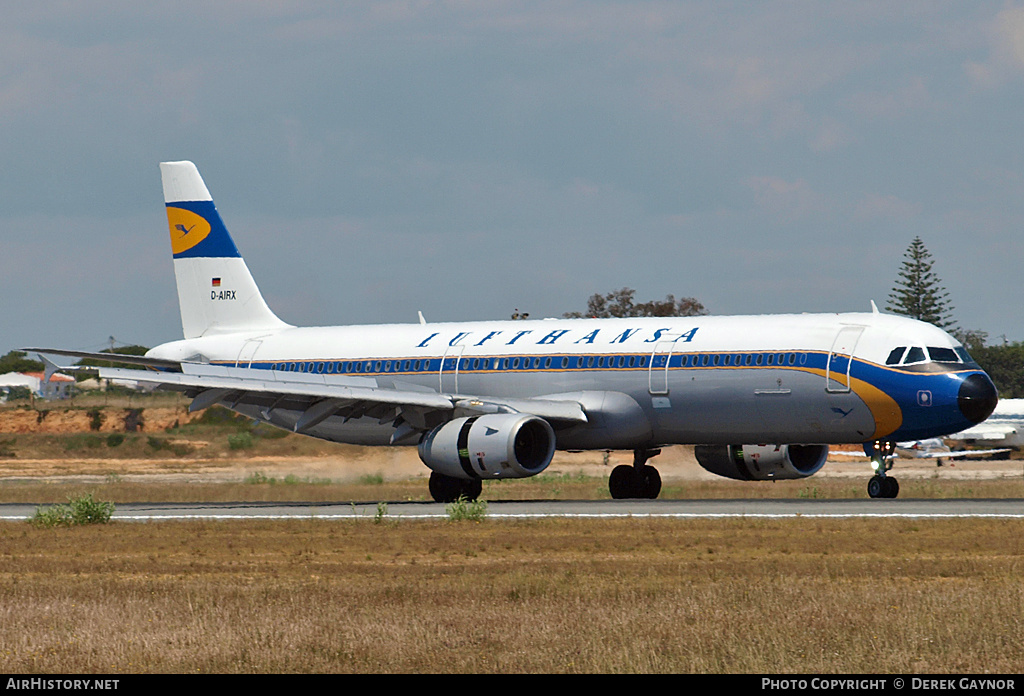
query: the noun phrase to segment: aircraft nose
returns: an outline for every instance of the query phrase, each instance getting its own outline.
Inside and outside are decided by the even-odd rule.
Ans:
[[[979,423],[985,420],[994,410],[998,401],[996,388],[988,376],[982,373],[975,373],[966,378],[961,384],[958,394],[958,405],[961,412],[968,420],[974,423]]]

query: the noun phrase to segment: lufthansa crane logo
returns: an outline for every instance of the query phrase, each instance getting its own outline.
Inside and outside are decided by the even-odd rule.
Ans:
[[[177,255],[193,248],[206,238],[212,230],[209,222],[201,216],[186,209],[174,207],[167,207],[167,213],[173,254]]]

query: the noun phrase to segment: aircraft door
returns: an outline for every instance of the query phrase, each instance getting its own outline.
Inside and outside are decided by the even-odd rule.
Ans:
[[[849,325],[841,327],[833,343],[828,359],[826,370],[826,391],[830,393],[847,393],[851,390],[850,381],[850,370],[855,349],[865,327]]]
[[[245,342],[239,352],[236,362],[236,367],[250,367],[256,353],[262,343],[262,339],[250,339]]]
[[[669,364],[679,335],[671,335],[657,342],[652,352],[649,365],[649,394],[654,395],[667,395],[669,391],[668,375],[669,371]]]
[[[465,347],[460,345],[456,345],[448,348],[441,361],[441,366],[439,374],[439,391],[442,393],[458,393],[458,375],[460,363]]]

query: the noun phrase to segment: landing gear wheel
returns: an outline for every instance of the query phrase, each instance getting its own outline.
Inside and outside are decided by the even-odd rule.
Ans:
[[[634,451],[634,465],[619,465],[614,468],[609,478],[609,491],[613,499],[641,498],[646,499],[656,499],[660,493],[662,485],[660,474],[656,468],[646,464],[647,460],[660,452],[660,450],[639,449]]]
[[[884,492],[886,487],[885,484],[886,478],[875,474],[869,481],[867,488],[868,493],[871,498],[878,498],[885,497]]]
[[[885,497],[893,499],[897,497],[899,493],[899,484],[897,479],[889,477],[886,477],[885,482],[886,484]]]
[[[656,499],[660,492],[662,484],[659,472],[655,467],[645,465],[637,469],[634,469],[638,485],[638,497],[649,499]]]
[[[460,497],[470,501],[476,500],[482,492],[482,481],[478,480],[459,479],[441,474],[433,471],[430,476],[428,486],[431,496],[435,502],[446,503],[456,502]]]
[[[624,499],[636,497],[636,478],[633,466],[625,465],[618,465],[613,470],[609,478],[609,491],[613,499]]]
[[[880,475],[874,475],[869,481],[867,489],[868,493],[871,498],[897,498],[899,491],[899,487],[898,480],[894,478]]]

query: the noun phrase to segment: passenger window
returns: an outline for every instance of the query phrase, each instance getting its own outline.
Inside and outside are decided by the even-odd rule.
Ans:
[[[911,347],[908,351],[903,361],[903,364],[910,364],[924,362],[926,358],[923,347]]]
[[[898,347],[893,349],[886,360],[886,365],[896,365],[900,364],[902,358],[905,351],[906,351],[906,347]]]

